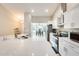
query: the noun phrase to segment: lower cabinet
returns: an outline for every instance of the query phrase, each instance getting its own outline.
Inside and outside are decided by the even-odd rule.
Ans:
[[[62,38],[60,39],[59,40],[59,53],[63,56],[79,56],[79,46],[77,46],[69,42],[65,41],[65,37],[64,39]]]
[[[62,38],[59,38],[59,52],[61,55],[65,55],[64,46],[64,42]]]
[[[67,46],[68,51],[69,51],[68,55],[75,56],[79,56],[79,46],[75,45],[71,43],[67,42],[68,45]]]

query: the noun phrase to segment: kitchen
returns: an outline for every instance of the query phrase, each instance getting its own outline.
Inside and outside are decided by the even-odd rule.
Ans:
[[[79,19],[78,21],[79,17],[79,4],[75,3],[77,4],[71,3],[70,4],[68,3],[69,4],[63,3],[61,5],[61,9],[60,7],[58,11],[57,9],[57,11],[53,19],[54,19],[56,20],[53,20],[52,29],[53,31],[51,31],[50,36],[50,41],[52,45],[55,45],[51,47],[55,47],[54,48],[59,55],[64,56],[79,56]],[[58,43],[54,43],[56,44],[52,43],[57,41],[55,40],[58,39],[58,42],[57,40]],[[54,31],[57,31],[55,33],[54,35]],[[53,30],[54,29],[56,30]]]

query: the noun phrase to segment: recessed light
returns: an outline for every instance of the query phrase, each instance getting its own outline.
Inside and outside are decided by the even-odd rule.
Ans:
[[[34,11],[35,10],[30,11],[33,13]]]
[[[48,9],[46,9],[45,12],[48,12]]]

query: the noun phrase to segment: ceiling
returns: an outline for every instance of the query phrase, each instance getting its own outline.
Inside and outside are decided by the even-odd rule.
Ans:
[[[24,17],[24,12],[31,12],[31,10],[34,10],[34,12],[30,14],[32,14],[32,16],[51,16],[55,11],[58,5],[58,3],[3,3],[2,5],[10,11],[16,16],[20,16]],[[48,9],[48,12],[45,12],[46,9]]]

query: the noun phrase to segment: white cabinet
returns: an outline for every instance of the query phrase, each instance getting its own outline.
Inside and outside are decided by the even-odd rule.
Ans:
[[[58,17],[57,21],[57,25],[58,27],[62,27],[64,24],[64,18],[63,20],[64,16],[62,13],[60,17]]]
[[[72,28],[71,23],[72,25],[72,18],[70,13],[66,12],[64,15],[64,28]]]
[[[71,11],[72,16],[71,16],[73,21],[72,21],[74,28],[79,28],[79,7],[75,8],[75,9]]]
[[[64,14],[64,28],[79,28],[79,7],[77,7],[73,9],[72,10],[65,13]]]
[[[73,42],[69,39],[67,38],[59,38],[59,51],[61,55],[66,56],[79,56],[79,46],[78,46],[73,43],[70,42]]]
[[[59,53],[64,56],[68,55],[67,54],[67,50],[66,43],[63,39],[68,39],[66,38],[59,38]]]
[[[66,47],[66,54],[64,55],[69,56],[79,56],[79,47],[78,47],[75,45],[69,42],[66,42],[65,49]]]

